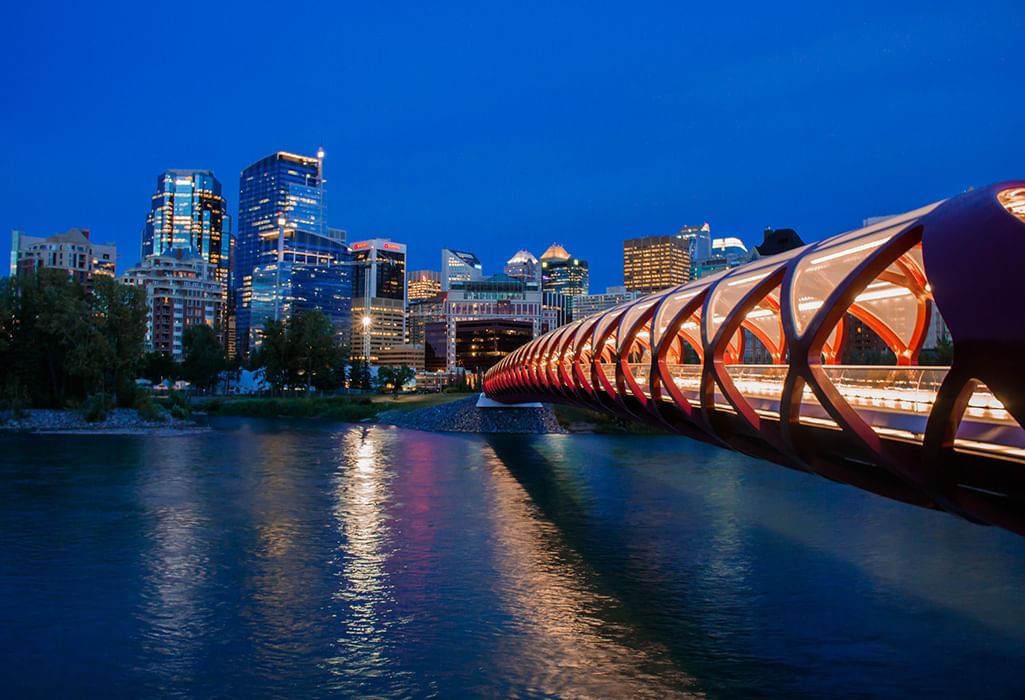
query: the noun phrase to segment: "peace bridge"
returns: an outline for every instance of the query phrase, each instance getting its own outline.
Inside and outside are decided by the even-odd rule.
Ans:
[[[633,301],[554,330],[511,353],[485,375],[485,394],[500,402],[549,401],[570,403],[641,421],[920,506],[937,508],[1025,534],[1025,380],[1020,366],[1025,353],[1025,181],[1012,181],[974,190],[871,225]],[[843,337],[850,329],[850,316],[864,324],[893,352],[894,364],[887,366],[840,365]],[[949,327],[954,359],[949,367],[918,365],[934,307]],[[745,347],[758,350],[768,364],[744,364]]]

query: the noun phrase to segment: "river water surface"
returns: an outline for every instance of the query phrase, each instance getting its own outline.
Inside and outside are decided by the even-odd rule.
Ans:
[[[212,432],[185,436],[0,436],[0,691],[3,696],[163,697],[485,696],[698,697],[1025,697],[1025,540],[680,438],[660,437],[439,435],[380,426],[322,425],[221,419]]]

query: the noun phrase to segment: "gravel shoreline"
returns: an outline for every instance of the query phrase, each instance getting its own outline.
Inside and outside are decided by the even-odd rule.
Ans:
[[[549,434],[563,434],[568,432],[561,427],[550,407],[532,408],[490,408],[480,409],[475,406],[479,397],[475,395],[468,398],[426,408],[411,410],[391,410],[380,413],[376,419],[380,423],[405,428],[434,432]]]
[[[23,412],[22,416],[16,418],[9,413],[0,415],[0,432],[24,432],[40,434],[75,434],[136,435],[146,434],[171,435],[204,431],[210,429],[193,421],[176,419],[169,416],[163,421],[144,421],[134,409],[112,409],[104,422],[88,423],[79,412],[70,410],[29,409]]]

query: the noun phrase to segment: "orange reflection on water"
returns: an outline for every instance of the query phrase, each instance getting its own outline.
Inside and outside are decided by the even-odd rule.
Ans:
[[[508,614],[517,622],[519,634],[502,639],[494,657],[497,668],[488,671],[493,675],[510,676],[510,682],[544,696],[627,697],[649,697],[657,687],[657,697],[701,697],[692,678],[672,664],[664,647],[653,641],[645,651],[625,640],[634,631],[616,620],[630,617],[616,614],[622,603],[613,596],[596,590],[592,582],[599,578],[577,551],[568,546],[558,528],[545,518],[526,491],[489,447],[486,454],[491,476],[487,495],[490,499],[490,520],[495,540],[496,580],[502,586],[496,589]]]

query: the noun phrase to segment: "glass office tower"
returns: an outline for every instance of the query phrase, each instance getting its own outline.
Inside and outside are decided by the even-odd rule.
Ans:
[[[210,170],[169,169],[159,176],[142,236],[141,259],[145,260],[148,256],[181,251],[192,251],[215,268],[215,278],[227,288],[230,265],[231,239],[231,222],[221,184]]]
[[[587,261],[574,258],[559,244],[553,244],[541,255],[542,287],[545,291],[557,292],[570,297],[589,294],[589,271]]]
[[[241,172],[240,183],[238,229],[234,267],[236,324],[239,352],[248,355],[259,341],[259,331],[268,318],[283,319],[296,310],[318,308],[334,321],[340,334],[348,334],[351,299],[351,272],[348,266],[350,255],[341,230],[329,228],[326,223],[323,178],[323,151],[316,158],[279,151],[256,162]]]

